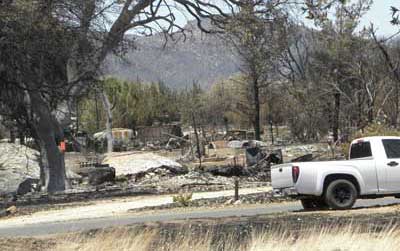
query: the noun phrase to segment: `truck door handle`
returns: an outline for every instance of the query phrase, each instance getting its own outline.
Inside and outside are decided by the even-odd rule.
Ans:
[[[390,162],[386,165],[394,167],[395,166],[399,165],[399,163],[395,161],[392,161]]]

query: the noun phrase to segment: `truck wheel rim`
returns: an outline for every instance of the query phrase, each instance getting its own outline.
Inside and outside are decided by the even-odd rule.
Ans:
[[[351,201],[352,193],[350,189],[346,186],[339,186],[335,188],[333,192],[335,200],[339,203],[343,205],[348,203]]]

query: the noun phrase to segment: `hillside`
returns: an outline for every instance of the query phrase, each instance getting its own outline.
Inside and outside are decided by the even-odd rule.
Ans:
[[[174,41],[169,41],[164,49],[165,38],[160,34],[149,37],[142,37],[135,39],[136,49],[130,49],[122,59],[114,56],[109,59],[106,73],[121,79],[130,80],[135,80],[139,79],[148,82],[155,82],[162,81],[171,87],[179,89],[191,85],[194,81],[199,83],[202,87],[208,87],[219,80],[227,78],[238,72],[239,62],[237,58],[221,39],[214,35],[204,33],[192,24],[188,24],[187,28],[193,32],[187,34],[186,40],[181,38]]]

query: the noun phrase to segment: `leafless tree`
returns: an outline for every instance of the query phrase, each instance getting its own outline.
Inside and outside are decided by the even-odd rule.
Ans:
[[[283,49],[280,37],[285,36],[285,27],[287,16],[281,7],[288,1],[281,0],[269,1],[263,5],[266,7],[261,11],[255,7],[253,0],[244,1],[244,4],[239,11],[225,27],[226,34],[223,36],[234,49],[239,56],[241,61],[240,69],[246,79],[249,102],[251,109],[249,109],[251,121],[253,125],[256,139],[260,141],[261,127],[260,115],[261,105],[261,90],[267,88],[273,81],[276,76],[276,67],[279,61],[279,58]]]

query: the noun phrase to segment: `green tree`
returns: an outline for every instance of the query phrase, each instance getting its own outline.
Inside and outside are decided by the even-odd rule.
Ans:
[[[105,93],[110,101],[113,120],[113,126],[117,128],[129,128],[134,129],[138,126],[152,125],[156,121],[163,123],[168,123],[179,120],[179,101],[177,93],[161,83],[146,83],[122,81],[114,78],[108,78],[103,82]],[[92,133],[102,130],[107,116],[99,107],[98,101],[97,92],[93,92],[88,97],[81,101],[80,106],[81,113],[79,121],[84,129]]]

